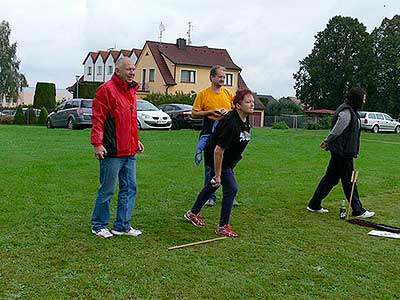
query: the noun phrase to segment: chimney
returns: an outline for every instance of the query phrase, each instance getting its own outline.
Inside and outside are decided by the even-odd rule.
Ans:
[[[176,42],[177,47],[180,49],[185,50],[186,48],[186,39],[180,38],[178,38]]]

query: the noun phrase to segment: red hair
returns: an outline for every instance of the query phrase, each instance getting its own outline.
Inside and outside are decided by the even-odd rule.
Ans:
[[[254,99],[255,98],[253,93],[250,89],[246,88],[242,88],[237,90],[233,100],[233,103],[236,107],[236,104],[241,104],[243,101],[245,96],[248,95],[252,95]]]

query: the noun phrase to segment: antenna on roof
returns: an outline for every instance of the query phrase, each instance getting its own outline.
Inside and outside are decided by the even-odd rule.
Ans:
[[[188,39],[188,45],[191,45],[192,43],[191,37],[191,33],[194,27],[192,24],[193,23],[189,21],[188,24],[188,29],[187,33]]]
[[[160,21],[159,30],[159,40],[161,44],[162,42],[162,35],[165,30],[165,27],[163,23],[161,22]]]

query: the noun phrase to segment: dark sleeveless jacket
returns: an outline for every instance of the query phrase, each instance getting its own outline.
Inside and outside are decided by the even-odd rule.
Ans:
[[[340,112],[346,109],[350,110],[351,116],[351,120],[349,124],[342,134],[328,144],[328,149],[334,154],[338,155],[342,157],[352,158],[356,158],[359,152],[360,138],[360,124],[359,115],[350,105],[345,102],[338,107],[333,117],[331,129],[333,128],[338,119],[338,116]]]

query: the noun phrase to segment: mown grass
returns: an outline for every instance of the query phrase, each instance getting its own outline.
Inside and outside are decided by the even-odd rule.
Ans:
[[[203,168],[194,166],[193,155],[198,131],[141,131],[140,135],[145,147],[145,153],[139,156],[137,166],[138,196],[132,224],[144,230],[144,236],[137,238],[121,237],[108,240],[99,239],[90,233],[90,220],[98,183],[98,166],[89,143],[89,131],[50,130],[38,127],[0,126],[0,299],[400,299],[399,240],[368,237],[368,228],[352,225],[338,219],[338,211],[343,195],[341,187],[336,187],[323,203],[331,211],[328,215],[310,214],[305,211],[305,207],[326,167],[330,155],[319,149],[319,143],[327,132],[319,131],[255,129],[243,161],[235,168],[239,186],[238,199],[242,206],[233,210],[231,222],[241,237],[169,252],[167,247],[216,237],[213,231],[218,220],[220,207],[202,209],[202,214],[208,226],[198,229],[183,220],[182,215],[192,204],[203,183]],[[400,136],[392,134],[374,134],[363,133],[361,156],[355,162],[359,172],[359,190],[364,207],[377,211],[376,222],[399,226],[399,158]],[[114,198],[112,207],[115,213],[116,202]]]

